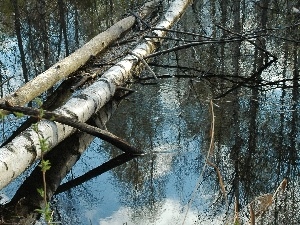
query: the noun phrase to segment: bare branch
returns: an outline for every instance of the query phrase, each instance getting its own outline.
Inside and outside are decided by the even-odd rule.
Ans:
[[[120,149],[126,153],[137,155],[142,155],[143,152],[133,147],[125,141],[113,134],[107,131],[87,124],[82,122],[76,121],[72,118],[66,117],[53,112],[47,111],[43,109],[41,114],[41,109],[36,109],[28,107],[13,106],[9,106],[5,104],[1,103],[0,108],[8,111],[21,113],[40,119],[44,119],[51,120],[77,128],[79,130],[83,131],[100,138],[110,143]]]
[[[143,63],[153,76],[157,81],[158,79],[156,75],[149,65],[148,64],[142,57],[137,54],[134,53],[134,52],[130,52],[128,53],[136,57]]]
[[[267,50],[261,47],[254,42],[250,40],[246,37],[243,35],[229,30],[225,28],[220,25],[216,24],[216,26],[232,34],[236,35],[240,37],[244,40],[250,43],[260,50],[264,52],[270,56],[277,60],[278,58]]]

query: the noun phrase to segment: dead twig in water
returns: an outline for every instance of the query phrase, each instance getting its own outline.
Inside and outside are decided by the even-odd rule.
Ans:
[[[207,164],[213,167],[216,171],[218,178],[221,190],[227,205],[228,205],[226,192],[224,183],[222,177],[221,173],[218,167],[213,163],[208,160],[207,159]]]
[[[268,55],[272,57],[273,59],[277,60],[278,58],[267,50],[261,47],[254,42],[250,40],[246,37],[243,35],[232,31],[225,28],[220,25],[216,24],[217,27],[221,29],[226,31],[227,32],[238,36],[244,40],[250,43],[260,50],[264,52]]]
[[[75,119],[52,112],[44,110],[43,109],[41,118],[41,109],[36,109],[28,107],[15,106],[11,106],[6,104],[0,104],[0,108],[11,112],[15,112],[22,113],[26,115],[40,119],[52,120],[60,123],[65,124],[82,131],[90,134],[108,142],[120,149],[124,152],[130,154],[137,155],[141,155],[145,153],[137,149],[122,139],[115,135],[107,131],[87,124],[83,122],[77,121]]]
[[[286,188],[287,184],[287,180],[285,177],[283,180],[277,188],[274,194],[267,194],[261,195],[257,197],[251,202],[249,203],[250,215],[250,225],[255,224],[255,220],[256,220],[260,219],[269,208],[275,201],[275,199],[280,191],[284,192]],[[255,209],[254,207],[255,205]]]

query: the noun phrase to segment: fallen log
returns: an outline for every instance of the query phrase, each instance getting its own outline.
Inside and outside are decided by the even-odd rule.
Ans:
[[[79,121],[75,121],[71,118],[66,117],[49,111],[27,107],[13,106],[9,106],[0,103],[0,109],[4,109],[11,112],[23,113],[23,114],[39,119],[37,120],[45,119],[61,123],[61,124],[68,125],[81,131],[100,138],[117,147],[121,150],[126,153],[136,155],[140,155],[144,153],[130,145],[125,141],[104,129],[101,129]]]
[[[117,40],[120,36],[131,28],[134,24],[137,18],[133,16],[129,16],[119,21],[105,31],[99,34],[73,53],[67,57],[58,62],[42,73],[21,87],[16,91],[8,96],[0,100],[0,102],[8,104],[12,106],[22,106],[31,101],[38,96],[52,87],[58,82],[63,79],[67,77],[72,73],[76,71],[88,62],[90,58],[99,54],[105,49],[112,43]],[[154,9],[154,4],[158,0],[154,0],[147,3],[143,6],[139,15],[142,19]],[[6,114],[8,113],[2,110],[1,109],[0,113]]]
[[[54,147],[49,153],[45,155],[43,159],[51,161],[51,168],[47,171],[45,180],[47,188],[46,193],[47,199],[50,200],[57,191],[64,191],[71,187],[79,184],[79,181],[90,179],[93,178],[87,174],[95,173],[93,171],[97,171],[97,176],[111,169],[136,157],[135,155],[124,153],[118,157],[114,158],[94,169],[88,172],[84,176],[68,182],[61,187],[60,186],[62,181],[94,138],[94,136],[77,130],[76,132]],[[11,201],[0,207],[0,213],[2,221],[6,224],[34,224],[40,215],[36,210],[44,207],[44,198],[38,193],[37,189],[43,188],[43,175],[40,167],[37,166],[21,185],[16,192]],[[88,122],[100,128],[104,129],[105,125],[119,105],[122,96],[118,94],[114,98],[98,111]]]
[[[40,136],[45,139],[50,150],[76,130],[72,127],[52,121],[45,121],[43,120],[38,123],[39,135],[32,128],[28,129],[14,139],[8,144],[0,149],[0,190],[7,185],[27,168],[36,160],[40,158],[41,154],[41,150],[39,146],[39,140]],[[72,98],[64,105],[54,112],[74,119],[82,122],[86,121],[96,112],[111,99],[115,92],[117,86],[121,86],[128,80],[132,78],[132,71],[141,64],[137,56],[130,54],[123,58],[119,63],[112,67],[97,81],[77,95]],[[159,28],[169,29],[180,17],[185,11],[190,2],[189,0],[176,0],[170,3],[170,6],[156,27]],[[157,38],[148,38],[137,46],[132,52],[143,58],[155,51],[162,41],[159,37],[166,35],[167,31],[154,29],[152,32]],[[18,164],[15,163],[17,160]]]

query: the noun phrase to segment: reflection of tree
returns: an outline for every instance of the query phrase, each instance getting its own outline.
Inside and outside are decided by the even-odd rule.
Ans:
[[[69,47],[67,31],[67,26],[65,12],[66,11],[65,6],[66,8],[64,1],[62,0],[58,0],[59,15],[60,25],[60,31],[61,29],[60,36],[60,40],[63,33],[63,36],[65,48],[66,55],[67,57],[70,53],[69,52]],[[77,19],[76,15],[78,14],[78,13],[75,8],[75,24]],[[75,27],[75,31],[76,33],[76,29]]]
[[[181,181],[185,179],[185,174],[198,172],[198,168],[193,162],[190,166],[188,160],[192,158],[185,155],[188,150],[188,140],[199,132],[199,128],[195,129],[195,123],[200,125],[201,117],[197,110],[194,110],[195,115],[190,111],[195,107],[187,103],[183,105],[189,108],[186,111],[181,105],[185,90],[180,88],[186,82],[175,81],[171,82],[163,82],[158,86],[148,86],[148,93],[152,96],[150,100],[146,95],[140,95],[140,90],[144,86],[133,86],[138,91],[130,97],[130,102],[123,105],[114,119],[110,121],[109,129],[122,137],[126,137],[129,142],[149,154],[138,158],[113,170],[115,175],[118,180],[118,185],[121,197],[121,202],[125,205],[134,208],[135,216],[157,219],[162,213],[160,210],[166,197],[166,189],[168,184],[169,174],[176,174],[176,179],[178,187],[178,194],[184,185]],[[174,156],[182,154],[182,160],[176,159]],[[195,121],[186,125],[185,120]],[[110,155],[115,155],[114,151],[110,150]],[[182,163],[188,166],[182,167]],[[145,208],[150,211],[144,212]],[[173,88],[178,86],[178,90]]]
[[[29,81],[28,74],[28,73],[25,56],[23,44],[22,37],[21,24],[20,19],[21,21],[19,9],[18,2],[17,0],[13,0],[12,3],[14,8],[15,20],[15,29],[18,42],[18,46],[19,48],[21,61],[23,73],[24,81],[27,82]]]
[[[217,150],[216,154],[220,154],[218,162],[220,168],[224,167],[221,156],[224,144],[231,146],[231,165],[234,171],[232,175],[224,171],[231,187],[229,191],[236,197],[240,198],[242,207],[262,192],[266,193],[271,191],[283,180],[283,172],[289,177],[293,171],[292,166],[298,157],[294,150],[297,142],[296,137],[298,131],[297,123],[297,106],[299,78],[298,70],[299,59],[294,56],[294,72],[293,77],[286,71],[283,76],[272,73],[268,76],[269,64],[267,64],[270,56],[263,49],[270,49],[277,54],[281,54],[282,48],[276,48],[271,40],[270,36],[266,36],[269,27],[275,26],[271,19],[278,19],[274,13],[275,4],[269,1],[261,1],[252,9],[250,5],[240,5],[236,2],[232,6],[221,0],[220,7],[221,17],[219,18],[222,25],[228,29],[242,34],[244,28],[249,32],[249,27],[259,31],[253,48],[246,48],[244,43],[225,44],[221,43],[215,47],[220,53],[220,67],[216,60],[219,56],[215,50],[209,52],[210,56],[201,55],[201,66],[203,71],[209,67],[214,68],[209,71],[213,74],[219,74],[219,80],[214,80],[215,76],[210,79],[213,87],[223,89],[228,83],[221,78],[233,73],[236,77],[247,77],[252,70],[251,81],[254,87],[263,86],[276,76],[280,77],[279,87],[294,87],[292,92],[294,105],[291,113],[277,115],[272,109],[265,108],[267,102],[260,104],[259,99],[266,99],[258,88],[254,88],[249,91],[232,90],[232,96],[226,98],[234,103],[217,103],[223,110],[216,109],[216,133]],[[289,91],[283,89],[280,103],[285,110],[291,96]],[[286,61],[291,62],[290,52],[294,50],[288,50],[284,57]],[[204,52],[208,47],[202,46],[196,50]],[[291,45],[289,41],[284,43],[287,49],[291,49]],[[250,97],[238,97],[242,93],[252,96]],[[205,9],[196,8],[195,10],[204,13]],[[215,8],[209,8],[213,10],[211,14],[216,15]],[[266,184],[271,181],[275,182],[273,186]],[[272,105],[276,98],[268,100]],[[290,140],[287,140],[287,131],[289,132]],[[284,18],[283,24],[287,23],[288,19]],[[273,135],[274,129],[280,132]],[[292,54],[296,57],[298,49]],[[273,117],[281,119],[274,122]],[[274,170],[277,166],[283,170]],[[204,28],[200,23],[198,29]],[[210,57],[215,59],[207,62]],[[233,135],[235,141],[230,141]],[[288,125],[287,120],[293,121]],[[246,21],[254,17],[251,22]],[[279,158],[272,158],[278,154]],[[232,13],[227,16],[227,11]],[[296,40],[297,36],[290,39]],[[288,68],[287,63],[283,68]],[[247,58],[242,54],[248,54]],[[198,86],[198,92],[202,89]],[[197,7],[197,3],[192,6]],[[238,15],[243,15],[242,19]],[[282,32],[281,36],[285,31],[277,31]]]
[[[14,12],[14,28],[12,24],[7,22],[3,25],[6,31],[15,30],[18,43],[24,80],[28,82],[31,78],[45,70],[62,57],[68,56],[72,52],[78,48],[80,43],[89,39],[105,29],[116,21],[125,12],[126,8],[130,7],[131,1],[126,1],[121,4],[115,4],[111,1],[78,1],[58,0],[54,2],[49,0],[33,0],[25,1],[12,0],[11,2],[7,1],[1,3],[0,13],[2,18],[9,18]],[[94,23],[95,19],[98,23]],[[105,23],[102,21],[110,21]],[[111,12],[117,12],[114,14]]]
[[[194,141],[188,138],[196,135],[203,144],[196,154],[201,155],[207,150],[206,146],[208,134],[208,129],[206,103],[199,103],[199,96],[204,96],[201,100],[224,93],[229,88],[235,87],[230,94],[216,103],[220,108],[216,107],[216,140],[215,159],[228,186],[229,201],[235,197],[240,204],[241,208],[261,193],[271,192],[285,175],[289,180],[289,198],[278,209],[274,218],[279,220],[279,213],[287,213],[293,218],[297,217],[299,186],[296,179],[298,154],[299,118],[299,48],[296,42],[299,32],[299,27],[271,30],[279,24],[289,25],[291,16],[284,11],[286,4],[282,1],[263,0],[258,2],[220,1],[207,1],[200,5],[200,1],[194,1],[193,6],[195,18],[184,17],[178,28],[187,31],[198,31],[203,37],[193,37],[193,39],[206,40],[212,38],[217,41],[219,37],[230,38],[234,35],[213,25],[219,23],[227,29],[255,40],[256,47],[241,38],[233,43],[214,43],[195,47],[176,53],[176,63],[170,55],[166,58],[162,59],[165,63],[182,66],[182,70],[176,68],[171,72],[178,73],[182,71],[189,73],[188,66],[195,67],[198,78],[205,78],[211,89],[203,88],[203,84],[194,82],[194,89],[186,99],[181,98],[187,94],[183,87],[191,83],[171,80],[169,98],[174,97],[178,100],[180,109],[178,112],[164,111],[158,97],[159,88],[146,86],[135,86],[139,91],[131,100],[139,104],[125,103],[124,108],[109,126],[110,130],[127,140],[134,146],[146,151],[168,144],[167,150],[173,145],[185,148],[188,144],[182,143],[182,140]],[[52,62],[74,50],[84,38],[80,36],[84,34],[87,39],[114,22],[114,17],[107,16],[112,12],[121,13],[134,1],[124,1],[118,5],[110,1],[66,1],[58,0],[54,7],[47,1],[40,1],[39,9],[36,1],[30,0],[20,7],[20,16],[15,13],[16,19],[15,29],[26,41],[22,43],[25,63],[30,61],[35,69],[29,69],[32,76],[45,68]],[[150,209],[149,216],[154,218],[158,215],[161,202],[166,196],[168,175],[157,176],[158,162],[162,155],[155,153],[134,160],[113,170],[114,176],[118,181],[119,189],[123,198],[121,202],[136,209],[136,215],[145,213],[138,209],[142,204]],[[197,173],[203,162],[203,158],[198,156],[194,159],[190,154],[176,159],[171,156],[164,161],[176,175],[176,192],[185,202],[184,183],[187,175]],[[284,89],[280,91],[279,102],[276,95],[266,99],[258,87],[265,90],[276,79],[282,79],[277,84],[284,88],[293,87],[291,91]],[[269,66],[266,52],[259,50],[257,46],[267,49],[275,55],[280,55],[285,69],[273,64]],[[219,186],[212,178],[214,176],[210,172],[206,181],[209,190],[217,191]],[[109,146],[105,146],[111,158],[120,152]],[[169,136],[164,134],[173,124],[176,131]],[[224,161],[223,153],[231,155],[228,161]],[[142,96],[140,89],[147,89],[147,95]],[[182,104],[183,101],[189,101],[193,104]],[[177,39],[188,35],[176,35]],[[173,118],[166,118],[170,112]],[[48,24],[58,24],[56,28]],[[241,88],[248,85],[251,89]],[[175,41],[170,45],[179,45]],[[274,103],[281,106],[269,106]],[[292,111],[287,110],[288,103]],[[23,19],[21,24],[17,17]],[[194,21],[200,22],[195,26]],[[49,51],[54,54],[49,56]],[[196,144],[193,148],[200,147]],[[253,72],[251,77],[249,70]],[[193,96],[196,90],[197,96]],[[198,110],[198,106],[203,108]],[[292,67],[293,71],[288,70]]]
[[[239,201],[241,209],[262,192],[271,192],[277,185],[275,178],[281,181],[282,175],[277,172],[275,163],[283,163],[282,158],[275,160],[272,146],[283,141],[281,137],[274,137],[289,129],[297,131],[297,127],[293,128],[282,127],[283,116],[279,121],[274,122],[272,118],[276,113],[265,108],[257,100],[264,99],[259,89],[240,90],[240,86],[231,92],[232,95],[217,103],[221,108],[216,115],[216,141],[218,145],[216,149],[216,160],[223,173],[230,190],[230,200],[234,196]],[[272,7],[271,1],[260,1],[258,8],[251,8],[252,15],[248,17],[245,6],[236,2],[227,5],[223,2],[222,7],[214,5],[202,5],[194,4],[195,12],[204,12],[208,8],[216,23],[220,20],[217,16],[220,8],[222,13],[221,23],[234,32],[241,33],[247,29],[246,25],[254,29],[262,30],[255,39],[256,46],[246,44],[241,40],[235,42],[211,46],[200,46],[194,48],[194,54],[189,50],[176,54],[176,62],[180,62],[180,65],[196,65],[200,71],[207,71],[212,68],[212,74],[228,74],[241,77],[251,77],[249,84],[255,85],[266,77],[269,68],[267,53],[257,48],[269,49],[270,41],[265,35],[267,25],[271,23],[268,16]],[[145,157],[137,160],[115,170],[115,175],[121,183],[120,187],[123,196],[129,196],[124,204],[137,208],[141,205],[146,205],[155,208],[153,203],[162,199],[165,195],[164,191],[168,177],[160,179],[154,179],[155,157]],[[141,100],[140,113],[127,110],[126,117],[119,114],[112,126],[123,138],[129,138],[130,143],[147,148],[153,147],[153,138],[159,131],[160,117],[155,123],[150,121],[148,115],[163,111],[155,104],[150,104],[149,100],[145,101]],[[188,158],[177,163],[184,166],[178,170],[180,174],[192,169]],[[226,145],[231,153],[229,162],[222,162],[222,146]],[[220,79],[210,80],[214,87],[225,87],[229,84]],[[218,38],[219,33],[215,26],[211,32],[212,38]],[[190,62],[190,55],[202,57],[199,61]],[[273,130],[275,126],[280,126],[282,130],[274,135]],[[189,26],[179,25],[180,29],[189,30]],[[208,184],[216,189],[217,184],[213,182]],[[223,31],[221,35],[231,36],[227,32]],[[207,29],[200,24],[197,29]],[[249,71],[253,71],[254,77],[249,76]],[[275,122],[274,126],[263,124]],[[178,184],[178,193],[180,189],[182,184]],[[151,93],[151,97],[155,98],[156,94]],[[200,91],[200,85],[194,89]],[[230,166],[231,171],[224,171]],[[169,63],[170,58],[163,60]],[[228,99],[233,103],[225,103]],[[179,174],[178,183],[182,178]],[[252,17],[257,18],[251,22]],[[109,154],[114,155],[113,150]],[[213,4],[218,4],[215,0]],[[198,20],[203,21],[203,17]],[[128,119],[128,114],[132,115]],[[165,124],[163,129],[167,129]],[[181,133],[185,132],[184,128]]]

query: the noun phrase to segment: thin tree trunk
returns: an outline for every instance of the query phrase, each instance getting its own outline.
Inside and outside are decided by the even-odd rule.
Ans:
[[[38,5],[37,12],[38,10],[39,20],[39,26],[41,34],[42,39],[41,39],[43,47],[44,65],[44,70],[48,69],[50,66],[50,48],[49,43],[48,26],[48,22],[46,12],[46,1],[44,0],[37,0]]]
[[[18,4],[18,0],[11,0],[12,3],[14,8],[15,18],[15,29],[17,38],[18,46],[20,53],[21,63],[22,65],[23,75],[25,83],[26,83],[29,81],[28,72],[26,64],[26,60],[24,51],[22,37],[21,33],[21,29],[20,14]]]
[[[67,35],[67,26],[65,20],[65,15],[64,13],[65,9],[65,5],[63,1],[64,0],[58,0],[59,13],[60,19],[60,23],[62,30],[64,39],[66,55],[67,57],[70,53],[69,52],[68,40]]]
[[[74,12],[75,10],[74,14],[75,12],[74,19],[74,26],[75,32],[74,30],[75,34],[75,47],[78,48],[79,46],[79,20],[78,22],[79,18],[78,18],[79,16],[78,9],[75,1],[74,6]]]

